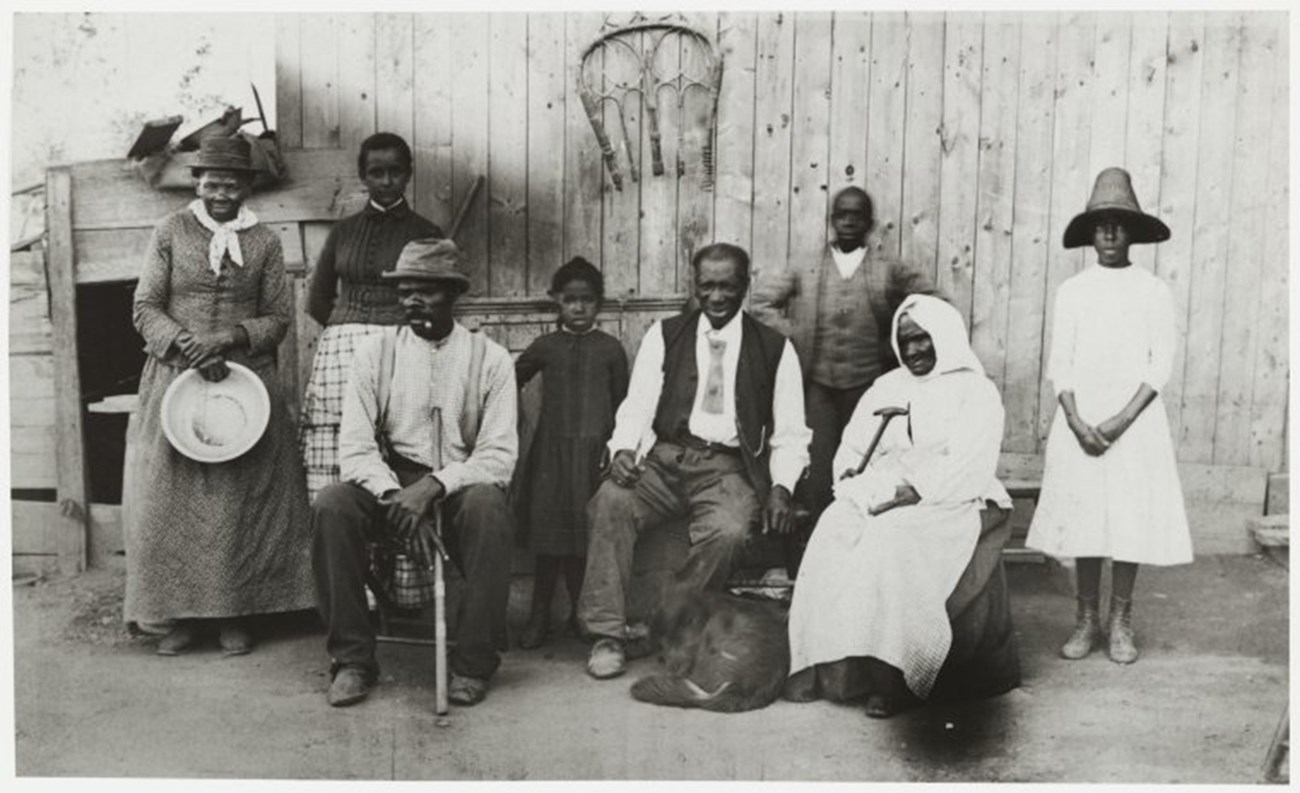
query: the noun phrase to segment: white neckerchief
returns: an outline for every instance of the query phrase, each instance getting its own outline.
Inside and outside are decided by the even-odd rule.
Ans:
[[[246,205],[241,205],[235,219],[221,224],[210,216],[201,199],[196,199],[189,204],[189,210],[204,227],[213,233],[209,246],[209,266],[215,274],[219,275],[224,254],[228,251],[232,261],[237,265],[242,267],[244,263],[237,232],[253,227],[260,221]]]

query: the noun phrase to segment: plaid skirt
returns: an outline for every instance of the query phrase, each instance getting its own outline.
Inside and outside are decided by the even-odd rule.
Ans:
[[[304,394],[298,437],[299,447],[305,473],[309,502],[313,502],[321,489],[339,480],[338,437],[344,389],[348,379],[355,350],[365,338],[380,334],[386,326],[355,323],[326,326],[319,338],[307,387]]]

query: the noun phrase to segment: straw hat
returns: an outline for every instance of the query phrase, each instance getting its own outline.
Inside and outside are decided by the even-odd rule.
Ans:
[[[231,137],[210,137],[202,139],[197,157],[190,165],[192,175],[197,176],[204,170],[224,170],[254,172],[258,170],[252,163],[250,143],[240,135]]]
[[[263,435],[269,423],[270,407],[269,393],[259,376],[244,365],[228,361],[229,376],[220,382],[210,383],[202,377],[197,369],[188,369],[174,380],[164,394],[161,407],[162,428],[171,445],[183,455],[201,463],[220,463],[235,459],[250,450]]]
[[[1064,233],[1063,244],[1066,249],[1093,245],[1094,231],[1098,217],[1104,215],[1118,216],[1122,221],[1132,244],[1162,242],[1170,238],[1170,230],[1160,219],[1142,212],[1133,189],[1129,172],[1113,166],[1099,173],[1085,211],[1072,219]]]
[[[404,247],[393,270],[381,274],[384,279],[412,279],[432,281],[448,281],[460,284],[462,288],[468,289],[471,280],[460,268],[461,252],[452,240],[446,239],[429,238],[409,242]]]

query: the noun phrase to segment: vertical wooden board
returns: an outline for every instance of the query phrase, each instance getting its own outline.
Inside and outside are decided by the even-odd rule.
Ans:
[[[1264,286],[1255,315],[1258,323],[1251,410],[1249,465],[1275,470],[1289,468],[1287,457],[1289,354],[1288,309],[1290,260],[1288,256],[1290,151],[1288,133],[1290,85],[1285,78],[1290,67],[1287,18],[1270,13],[1263,22],[1275,25],[1278,33],[1267,158],[1270,166],[1265,186],[1267,214],[1264,231],[1264,255],[1260,281]]]
[[[565,19],[560,13],[533,13],[528,16],[527,97],[527,271],[526,294],[543,296],[549,288],[551,275],[563,263],[564,185],[566,138],[566,125]]]
[[[1191,275],[1181,418],[1177,445],[1180,461],[1207,463],[1213,462],[1214,425],[1216,420],[1220,357],[1230,236],[1234,145],[1237,132],[1235,112],[1241,37],[1241,18],[1239,14],[1207,13],[1198,153],[1199,168],[1195,196]]]
[[[377,79],[376,42],[376,16],[370,13],[338,14],[338,52],[340,147],[355,151],[363,139],[376,132],[376,101]]]
[[[1193,231],[1199,167],[1200,108],[1203,77],[1205,20],[1203,12],[1171,14],[1168,44],[1160,178],[1158,214],[1171,230],[1171,239],[1154,247],[1156,273],[1169,285],[1173,298],[1177,331],[1175,352],[1169,380],[1162,392],[1170,426],[1177,433],[1181,425],[1183,383],[1187,349],[1186,340],[1191,321],[1189,310],[1193,254]]]
[[[1045,440],[1055,413],[1056,394],[1048,377],[1047,367],[1053,330],[1056,292],[1061,283],[1079,270],[1084,257],[1079,249],[1066,250],[1062,245],[1062,237],[1068,222],[1085,208],[1094,176],[1089,172],[1090,132],[1094,121],[1090,116],[1092,85],[1092,63],[1095,40],[1095,13],[1060,12],[1058,16],[1053,129],[1053,155],[1050,206],[1042,356],[1043,376],[1040,385],[1038,425],[1039,449]]]
[[[1095,33],[1096,39],[1094,57],[1092,102],[1089,122],[1092,128],[1090,138],[1089,174],[1094,176],[1106,167],[1121,166],[1125,161],[1126,129],[1131,48],[1131,15],[1122,11],[1099,15]]]
[[[951,12],[947,15],[944,54],[944,101],[942,127],[941,198],[939,229],[937,283],[950,297],[968,324],[971,317],[979,147],[983,20],[981,13]]]
[[[375,15],[376,67],[376,96],[374,107],[377,129],[400,135],[408,143],[414,139],[415,78],[414,69],[414,17],[408,13],[380,13]],[[421,173],[415,170],[407,189],[414,194],[420,190]],[[349,108],[343,107],[340,112],[348,112]]]
[[[301,38],[302,144],[304,148],[338,148],[340,140],[339,85],[336,17],[323,14],[308,14],[301,16]]]
[[[412,142],[416,171],[421,178],[407,190],[413,197],[413,207],[448,232],[458,208],[452,204],[453,171],[452,96],[451,26],[449,16],[444,14],[415,14],[413,21],[413,52],[415,85],[413,115],[414,138]]]
[[[603,17],[598,13],[565,13],[565,79],[567,94],[565,110],[566,137],[565,142],[564,215],[563,258],[567,260],[575,256],[582,256],[598,266],[602,265],[602,186],[606,177],[599,147],[577,92],[578,75],[582,54],[599,33]]]
[[[1231,219],[1223,301],[1213,460],[1216,464],[1244,465],[1249,461],[1251,445],[1251,407],[1258,340],[1257,318],[1262,291],[1277,288],[1263,282],[1266,230],[1269,170],[1278,167],[1268,159],[1274,84],[1279,72],[1275,62],[1279,33],[1272,20],[1257,14],[1246,15],[1242,31],[1239,76],[1236,88],[1234,154],[1229,215]]]
[[[451,32],[451,62],[455,71],[452,86],[453,161],[452,166],[452,205],[458,213],[477,176],[488,174],[489,115],[488,99],[491,89],[489,78],[489,15],[482,13],[451,14],[447,19]],[[464,254],[464,264],[471,277],[470,293],[480,297],[490,294],[487,262],[490,227],[487,209],[487,189],[481,189],[476,196],[455,239]]]
[[[285,148],[301,148],[303,144],[302,72],[300,35],[302,15],[282,13],[276,15],[276,75],[275,96],[276,130],[278,143]]]
[[[754,173],[756,56],[758,15],[747,12],[722,12],[718,20],[718,46],[724,65],[718,112],[718,125],[715,148],[716,178],[714,201],[714,240],[739,245],[752,254],[752,228]]]
[[[490,15],[489,64],[489,134],[488,222],[490,227],[488,257],[490,294],[499,297],[523,296],[527,290],[528,215],[527,211],[528,129],[531,120],[528,116],[528,16],[521,13],[494,13]]]
[[[51,296],[51,315],[54,332],[54,379],[56,399],[55,452],[58,475],[57,496],[59,500],[61,519],[57,527],[60,570],[66,574],[82,572],[86,563],[87,540],[88,482],[86,474],[80,380],[78,368],[76,295],[72,240],[72,184],[70,171],[66,168],[48,169],[46,183],[48,240],[47,271]]]
[[[875,13],[873,19],[870,52],[871,56],[868,109],[868,128],[865,186],[873,200],[876,224],[871,243],[873,250],[892,258],[899,255],[901,248],[903,177],[906,134],[899,134],[906,126],[906,85],[909,50],[906,19],[903,13]],[[861,112],[852,104],[842,110]]]
[[[602,103],[602,115],[604,127],[612,142],[623,177],[623,189],[616,189],[607,171],[602,181],[602,266],[607,294],[614,297],[636,295],[639,281],[639,237],[642,180],[652,177],[635,174],[633,170],[643,170],[639,155],[642,130],[643,104],[639,92],[627,90],[639,85],[640,73],[639,56],[642,34],[622,37],[633,46],[631,50],[618,45],[604,46],[599,77],[601,89],[620,101]]]
[[[755,120],[752,260],[755,278],[786,270],[789,259],[791,152],[795,17],[785,13],[761,13],[758,18],[755,73]]]
[[[314,357],[323,328],[307,314],[308,278],[294,279],[293,285],[294,289],[293,295],[296,312],[296,320],[291,334],[293,338],[292,359],[296,374],[295,389],[292,393],[300,410],[305,389],[310,380]]]
[[[1005,391],[1010,278],[1014,213],[1019,83],[1020,25],[1018,16],[1004,13],[986,14],[983,46],[979,142],[977,216],[970,330],[974,350],[998,388]]]
[[[819,260],[827,241],[828,177],[831,62],[831,16],[827,13],[806,12],[795,16],[794,124],[791,140],[791,155],[789,259],[792,266],[805,267]]]
[[[945,22],[943,13],[909,13],[907,17],[908,59],[906,85],[906,115],[902,137],[904,142],[903,197],[901,216],[900,241],[902,259],[932,276],[936,275],[937,264],[941,169],[942,165],[943,61],[939,55],[944,49]]]
[[[304,278],[300,274],[289,276],[286,281],[294,307],[294,319],[290,321],[286,334],[279,345],[277,352],[277,375],[285,396],[290,418],[296,426],[298,420],[303,387],[307,381],[300,376],[298,329],[300,324],[299,318],[305,316],[299,307],[304,307],[298,298],[300,293],[304,292]],[[311,369],[307,367],[308,375]]]
[[[872,100],[872,61],[876,59],[872,35],[873,19],[879,21],[884,15],[842,10],[833,14],[831,35],[831,78],[829,152],[827,175],[831,197],[843,187],[854,185],[868,190],[875,200],[877,190],[868,173],[868,121],[874,122]]]
[[[1141,204],[1145,211],[1158,214],[1160,205],[1160,189],[1162,154],[1164,139],[1166,73],[1168,68],[1169,12],[1134,12],[1132,21],[1125,151],[1125,167],[1130,173]],[[1154,272],[1157,246],[1140,245],[1130,248],[1130,260],[1137,265]]]
[[[677,110],[678,93],[674,87],[656,88],[657,125],[664,173],[656,176],[653,172],[652,131],[648,115],[642,125],[636,160],[641,165],[641,181],[639,185],[626,183],[624,190],[640,190],[639,249],[638,284],[642,295],[671,294],[676,288],[679,248],[678,201],[681,184],[678,168],[679,158],[684,155],[677,140],[682,121]],[[660,33],[646,33],[638,43],[644,58],[650,58],[660,80],[670,80],[681,68],[681,36],[662,38]]]
[[[713,241],[712,210],[715,174],[709,173],[711,165],[706,165],[706,156],[713,157],[708,150],[714,142],[710,137],[713,108],[713,96],[708,88],[690,88],[683,97],[681,169],[679,173],[677,211],[678,246],[674,292],[683,291],[690,280],[689,262],[695,250]],[[683,39],[681,46],[681,67],[687,79],[710,85],[712,62],[708,55],[717,51],[717,15],[712,12],[695,11],[688,14],[688,21],[693,29],[703,32],[708,38],[707,43],[694,39]]]
[[[1003,395],[1006,411],[1004,451],[1028,453],[1037,452],[1039,411],[1055,412],[1052,402],[1040,404],[1042,381],[1043,326],[1047,303],[1053,297],[1045,292],[1048,252],[1057,243],[1049,237],[1049,208],[1052,189],[1054,100],[1057,35],[1055,15],[1048,13],[1023,14],[1021,24],[1013,214],[1014,224],[1010,253],[1011,265],[1007,312],[1006,360]]]

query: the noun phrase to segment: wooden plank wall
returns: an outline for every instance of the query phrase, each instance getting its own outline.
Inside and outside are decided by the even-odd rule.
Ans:
[[[1159,272],[1174,291],[1183,343],[1165,394],[1181,461],[1274,468],[1284,466],[1287,387],[1287,24],[1283,12],[692,13],[684,18],[713,41],[726,62],[719,103],[715,184],[706,192],[697,137],[678,153],[668,90],[660,98],[666,175],[650,176],[649,126],[634,95],[625,118],[642,179],[614,190],[576,94],[577,59],[606,23],[626,22],[630,14],[282,15],[277,23],[280,139],[305,147],[354,149],[364,135],[383,127],[412,140],[419,165],[413,195],[416,208],[445,225],[476,175],[488,176],[463,233],[479,295],[504,298],[542,295],[551,272],[570,256],[583,255],[603,268],[612,295],[656,298],[683,293],[690,251],[713,238],[750,248],[759,277],[820,253],[829,196],[849,183],[864,186],[875,200],[879,225],[871,245],[930,270],[967,316],[976,350],[1002,390],[1008,410],[1006,451],[1040,453],[1056,403],[1042,376],[1056,286],[1090,262],[1086,252],[1060,248],[1063,227],[1084,205],[1097,170],[1114,164],[1131,170],[1142,206],[1167,220],[1174,237],[1162,246],[1134,249],[1135,263]],[[658,61],[690,64],[686,47]]]

